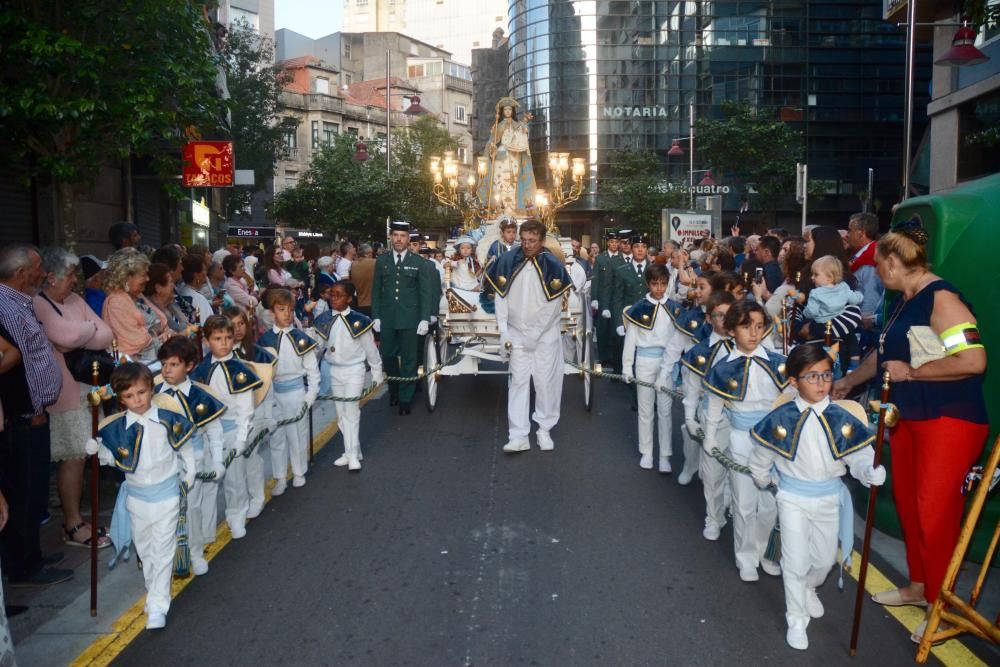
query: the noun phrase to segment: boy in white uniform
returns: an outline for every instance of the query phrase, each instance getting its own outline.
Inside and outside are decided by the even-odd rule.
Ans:
[[[175,336],[166,341],[158,352],[163,382],[155,388],[157,393],[166,394],[177,400],[184,414],[198,429],[190,442],[194,452],[197,472],[215,473],[214,479],[195,479],[193,486],[189,487],[187,498],[187,512],[192,572],[198,576],[208,573],[208,565],[204,555],[204,548],[215,540],[217,525],[217,493],[225,473],[223,454],[224,433],[220,417],[225,413],[227,407],[205,386],[188,378],[198,359],[197,345],[187,337]]]
[[[784,356],[765,349],[761,344],[766,332],[766,313],[760,305],[753,302],[739,301],[729,308],[724,321],[725,328],[734,340],[734,348],[710,369],[702,382],[709,395],[705,424],[704,450],[707,455],[720,446],[718,434],[723,421],[728,420],[730,426],[729,457],[741,465],[747,465],[753,449],[749,430],[767,415],[777,397],[787,386]],[[735,560],[742,581],[753,582],[759,580],[758,567],[773,576],[780,576],[780,565],[763,557],[771,531],[775,525],[778,510],[771,492],[759,490],[749,476],[734,471],[731,475]]]
[[[713,292],[705,304],[706,316],[712,327],[712,332],[708,337],[686,351],[681,358],[682,377],[684,396],[682,402],[684,408],[685,430],[682,434],[685,444],[685,452],[689,441],[701,447],[698,441],[702,436],[708,397],[701,383],[704,377],[720,358],[725,358],[731,350],[732,345],[724,326],[725,315],[736,300],[731,293],[724,291]],[[698,470],[706,503],[706,514],[703,537],[710,541],[717,541],[725,522],[727,471],[723,464],[711,456],[700,456]],[[728,423],[723,421],[716,433],[716,439],[720,446],[720,451],[725,451],[729,443]]]
[[[366,316],[351,309],[350,304],[355,294],[354,284],[343,281],[332,286],[329,296],[330,309],[314,323],[315,331],[324,340],[321,344],[325,357],[324,366],[327,370],[333,395],[341,397],[356,397],[363,391],[366,371],[365,362],[371,367],[373,382],[378,384],[384,381],[381,358],[375,343],[372,329],[373,321]],[[358,401],[335,401],[338,426],[343,436],[345,453],[333,462],[337,466],[347,466],[352,471],[360,470],[362,457],[359,438],[360,416],[360,406]]]
[[[291,292],[285,289],[272,289],[267,294],[268,309],[273,318],[274,325],[258,339],[258,344],[276,350],[277,360],[273,384],[278,411],[275,417],[279,420],[299,417],[304,404],[308,411],[317,398],[320,383],[319,366],[315,351],[317,344],[312,338],[294,326],[295,319],[294,312],[295,300]],[[275,479],[272,495],[280,495],[285,492],[288,466],[292,468],[294,488],[305,486],[309,459],[308,417],[304,417],[297,422],[280,427],[276,436],[271,439],[272,473]]]
[[[755,446],[749,461],[754,481],[763,488],[771,482],[773,469],[777,469],[778,481],[777,503],[782,537],[781,562],[786,604],[787,642],[793,649],[808,649],[806,629],[811,618],[820,618],[825,611],[815,590],[827,577],[836,559],[838,537],[841,543],[842,558],[847,561],[853,547],[853,512],[850,493],[841,480],[848,466],[852,475],[866,486],[883,484],[887,475],[883,467],[874,468],[873,436],[866,423],[864,408],[851,401],[832,402],[829,397],[833,381],[833,364],[820,344],[799,345],[790,354],[787,363],[788,380],[798,391],[797,397],[780,405],[751,430]]]
[[[153,406],[153,377],[147,366],[129,361],[114,369],[110,385],[127,409],[102,421],[98,439],[89,439],[85,448],[88,455],[98,454],[101,464],[114,466],[126,473],[119,493],[124,495],[131,528],[131,539],[143,564],[143,575],[147,592],[145,607],[148,629],[164,628],[170,605],[170,588],[177,541],[180,483],[193,487],[195,476],[194,452],[188,442],[196,427],[179,413]]]
[[[644,277],[649,291],[643,299],[626,309],[623,315],[625,330],[622,360],[622,372],[627,383],[637,379],[644,382],[654,383],[659,375],[665,346],[670,335],[671,321],[667,308],[665,294],[670,274],[664,265],[651,264],[645,269]],[[671,435],[670,404],[672,399],[668,394],[643,386],[638,386],[637,391],[640,468],[653,469],[654,451],[653,432],[655,415],[658,432],[659,454],[661,460],[669,459],[671,453]]]
[[[233,457],[223,479],[226,519],[234,540],[246,536],[245,526],[250,502],[249,484],[246,467],[246,458],[242,454],[248,443],[254,408],[253,390],[263,383],[249,366],[234,355],[233,350],[235,342],[232,322],[224,316],[212,316],[205,322],[204,333],[211,353],[189,374],[191,378],[208,386],[227,408],[226,413],[221,419],[223,430],[223,455],[228,458],[232,452]]]

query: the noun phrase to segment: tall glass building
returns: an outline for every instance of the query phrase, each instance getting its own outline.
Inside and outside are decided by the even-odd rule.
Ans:
[[[689,136],[689,104],[694,104],[696,118],[721,118],[723,101],[748,101],[770,117],[786,121],[803,134],[810,178],[830,181],[830,192],[810,207],[812,221],[846,222],[846,213],[860,210],[860,197],[867,188],[868,168],[876,170],[875,196],[886,211],[898,196],[903,142],[903,82],[905,51],[903,30],[882,20],[882,0],[723,0],[719,1],[593,0],[509,0],[509,77],[511,92],[533,116],[531,143],[538,180],[546,182],[547,151],[567,151],[587,160],[590,192],[566,212],[566,221],[595,227],[608,221],[596,185],[607,176],[613,151],[623,149],[649,149],[662,158],[663,180],[683,186],[689,179],[688,157],[666,159],[673,139]],[[929,53],[921,51],[916,85],[918,110],[926,109]],[[741,190],[735,187],[722,205],[725,211],[737,210]],[[914,137],[921,138],[925,119],[917,116]],[[705,169],[695,144],[695,170]],[[795,218],[790,199],[787,217]],[[726,175],[714,175],[723,184]]]

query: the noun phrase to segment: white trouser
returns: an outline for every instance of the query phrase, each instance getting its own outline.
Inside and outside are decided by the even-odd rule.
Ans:
[[[230,451],[236,449],[236,454],[226,471],[223,481],[223,488],[225,500],[225,516],[231,530],[239,529],[244,527],[249,507],[249,498],[246,468],[246,458],[242,454],[245,443],[236,443],[236,430],[225,432],[223,455],[227,458]]]
[[[638,427],[639,451],[641,455],[652,455],[654,450],[653,437],[655,415],[658,434],[659,452],[660,458],[668,458],[672,453],[672,398],[668,394],[643,386],[636,386],[638,410]],[[637,380],[651,383],[655,383],[659,374],[662,356],[654,358],[635,356],[635,376]]]
[[[220,482],[213,480],[206,480],[196,479],[192,488],[188,490],[187,501],[187,517],[188,539],[193,559],[203,557],[204,547],[215,540],[218,523],[218,504],[217,499]],[[212,456],[210,451],[206,448],[201,454],[197,454],[196,469],[200,472],[210,472],[212,468],[210,464]]]
[[[682,426],[681,430],[684,458],[684,462],[681,474],[692,476],[697,473],[700,477],[701,471],[702,444],[691,436],[686,427]]]
[[[163,501],[148,503],[131,496],[126,499],[126,506],[131,524],[136,553],[142,562],[142,570],[147,592],[145,607],[146,613],[158,612],[164,614],[168,613],[171,599],[170,591],[177,540],[176,533],[179,510],[179,498],[175,497]]]
[[[771,492],[758,489],[750,476],[733,470],[731,474],[734,538],[734,549],[737,568],[757,568],[764,552],[772,529],[774,528],[777,515],[776,503]],[[730,457],[739,464],[748,465],[753,445],[748,431],[732,429],[730,433]]]
[[[530,433],[529,409],[530,405],[530,388],[533,383],[535,391],[535,409],[531,417],[536,423],[539,430],[550,431],[559,421],[564,367],[560,338],[542,342],[522,341],[516,331],[511,329],[513,347],[510,354],[509,367],[511,375],[508,397],[509,439],[527,437]],[[525,343],[534,349],[525,349]]]
[[[343,437],[345,452],[346,456],[357,458],[360,454],[360,445],[359,434],[361,410],[359,401],[334,401],[338,429]],[[362,362],[356,365],[346,366],[339,366],[327,365],[333,396],[350,397],[360,395],[364,388],[365,376],[365,364]]]
[[[264,438],[247,458],[245,463],[250,506],[263,507],[265,499],[264,491],[265,487],[265,480],[263,450],[273,435],[275,421],[273,415],[273,389],[271,389],[261,404],[255,409],[250,433],[248,441],[253,441],[257,433],[266,430],[272,431],[272,435]]]
[[[835,564],[838,544],[839,510],[839,496],[834,494],[820,497],[804,497],[779,490],[777,497],[777,505],[781,528],[781,563],[786,605],[786,619],[790,627],[794,624],[804,628],[808,624],[810,617],[806,609],[807,591],[822,584]]]
[[[720,528],[726,524],[725,510],[728,504],[727,499],[728,469],[715,458],[706,454],[701,454],[699,461],[699,474],[702,484],[706,507],[705,525]],[[725,452],[729,448],[730,428],[728,421],[722,420],[716,432],[716,440],[720,451]],[[704,417],[701,417],[701,423],[704,423]]]
[[[308,412],[302,419],[295,423],[279,427],[278,432],[283,435],[283,439],[274,438],[271,443],[272,475],[277,479],[286,477],[289,463],[294,476],[304,476],[308,468]],[[277,408],[275,418],[279,420],[293,418],[298,416],[305,402],[305,387],[287,392],[275,392]]]

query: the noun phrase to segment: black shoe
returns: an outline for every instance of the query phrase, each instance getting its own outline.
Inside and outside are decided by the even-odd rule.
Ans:
[[[395,406],[399,405],[399,400],[398,395],[392,394],[390,394],[390,397],[389,402],[390,406]]]
[[[73,570],[67,569],[61,569],[50,567],[44,567],[33,575],[24,579],[11,579],[9,583],[13,587],[22,587],[45,586],[64,582],[73,578],[74,574]]]
[[[63,561],[65,555],[61,552],[53,552],[49,554],[42,557],[42,562],[43,566],[53,566]]]
[[[24,613],[28,610],[28,607],[23,605],[7,605],[5,608],[5,614],[8,619],[15,617]]]
[[[411,414],[411,407],[409,403],[402,403],[399,407],[399,416],[406,416]]]

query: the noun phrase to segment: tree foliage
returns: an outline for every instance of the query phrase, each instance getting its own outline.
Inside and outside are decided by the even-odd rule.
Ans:
[[[614,213],[624,224],[636,229],[651,231],[659,229],[662,209],[682,207],[687,204],[687,194],[670,190],[667,186],[662,164],[655,154],[649,151],[632,149],[614,152],[610,159],[610,176],[599,183],[599,191],[605,198],[608,210]]]
[[[297,126],[297,120],[281,116],[279,100],[282,89],[292,78],[280,65],[273,63],[273,41],[260,35],[242,19],[231,27],[222,48],[230,100],[232,136],[237,169],[253,169],[256,183],[255,187],[235,187],[230,192],[230,206],[238,210],[248,203],[253,192],[263,189],[263,185],[272,179],[277,161],[286,151],[285,135]]]
[[[312,162],[295,187],[281,191],[274,197],[271,212],[276,219],[298,227],[330,231],[363,238],[384,236],[386,217],[406,220],[423,229],[449,226],[457,220],[454,214],[436,205],[431,190],[433,184],[429,171],[429,157],[457,148],[458,144],[433,116],[424,116],[404,130],[399,128],[394,135],[391,155],[391,174],[386,173],[384,148],[374,142],[368,144],[370,159],[362,164],[354,160],[356,136],[349,134],[338,135],[333,142],[314,155]]]
[[[697,149],[717,174],[721,173],[737,185],[746,188],[752,187],[756,194],[751,195],[758,208],[772,213],[782,200],[794,194],[795,178],[795,163],[800,160],[804,147],[802,136],[785,123],[758,115],[757,110],[748,103],[723,102],[722,108],[726,120],[699,119],[696,123]]]
[[[5,80],[0,89],[0,136],[7,158],[29,164],[30,174],[73,182],[86,180],[107,157],[123,157],[132,151],[153,156],[166,171],[179,173],[179,154],[163,151],[164,145],[180,146],[183,128],[211,129],[217,125],[223,103],[213,92],[217,70],[207,26],[199,3],[180,0],[122,0],[113,4],[100,0],[80,0],[58,3],[21,0],[9,3],[0,15],[0,60]]]

